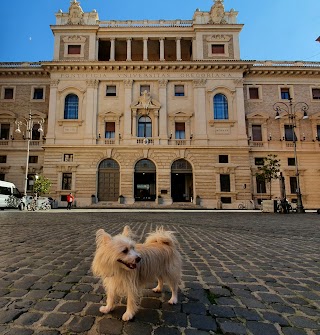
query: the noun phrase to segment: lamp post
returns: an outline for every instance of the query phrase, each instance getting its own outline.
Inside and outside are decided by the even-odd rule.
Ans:
[[[303,205],[301,191],[300,186],[299,171],[297,155],[297,150],[296,143],[297,141],[295,132],[296,124],[296,115],[297,111],[303,111],[303,119],[308,119],[307,111],[310,107],[304,102],[298,102],[293,105],[292,98],[289,98],[289,104],[282,102],[278,102],[274,104],[273,108],[276,112],[275,119],[281,119],[280,113],[285,113],[287,114],[292,131],[292,138],[294,150],[295,167],[296,185],[297,204],[296,213],[305,213]]]
[[[30,146],[30,142],[32,138],[32,132],[34,124],[39,124],[39,128],[38,131],[43,134],[43,130],[42,126],[44,122],[44,119],[36,115],[32,115],[31,110],[29,112],[28,118],[23,116],[18,118],[15,122],[17,128],[15,131],[16,133],[21,134],[22,132],[20,128],[25,126],[25,138],[27,141],[27,149],[26,166],[25,173],[24,192],[24,196],[28,195],[27,194],[28,173],[29,163]],[[39,120],[34,121],[35,117]]]

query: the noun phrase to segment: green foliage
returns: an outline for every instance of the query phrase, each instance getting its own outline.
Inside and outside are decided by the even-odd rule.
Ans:
[[[270,184],[270,189],[269,187],[270,193],[270,200],[271,198],[271,193],[272,195],[271,188],[271,183],[272,179],[277,179],[279,178],[280,166],[280,160],[277,159],[277,155],[270,154],[263,158],[264,162],[263,166],[259,166],[258,168],[259,172],[255,173],[257,178]]]
[[[35,193],[37,193],[38,196],[40,196],[44,194],[48,194],[50,191],[51,185],[52,185],[51,181],[47,178],[41,175],[35,180],[34,184],[34,188],[33,189]]]

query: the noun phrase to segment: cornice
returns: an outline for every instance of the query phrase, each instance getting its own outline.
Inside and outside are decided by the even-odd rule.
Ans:
[[[127,70],[136,71],[175,71],[179,70],[202,71],[212,70],[221,71],[247,71],[252,64],[252,62],[232,60],[206,61],[180,62],[109,62],[97,62],[69,61],[46,62],[42,64],[44,69],[49,72],[72,71],[129,71]]]

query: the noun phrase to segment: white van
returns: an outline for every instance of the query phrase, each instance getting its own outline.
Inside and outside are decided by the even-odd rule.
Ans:
[[[13,183],[10,182],[0,181],[0,210],[4,210],[6,208],[19,208],[19,206],[21,202],[22,195]]]

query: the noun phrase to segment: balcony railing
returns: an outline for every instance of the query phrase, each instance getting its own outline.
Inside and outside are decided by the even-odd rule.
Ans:
[[[0,147],[21,148],[27,148],[27,140],[2,140],[4,139],[0,140]],[[45,144],[45,140],[31,140],[30,143],[30,147],[40,147]]]

